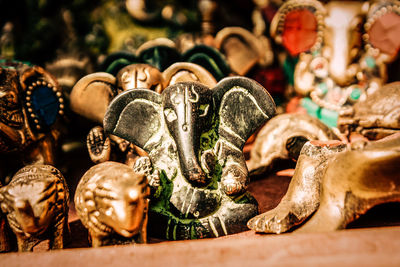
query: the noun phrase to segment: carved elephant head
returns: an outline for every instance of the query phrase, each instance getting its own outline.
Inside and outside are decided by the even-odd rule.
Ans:
[[[58,118],[64,114],[64,101],[61,89],[54,78],[45,70],[37,66],[30,66],[16,62],[3,63],[0,67],[0,154],[5,154],[11,152],[20,152],[24,151],[24,155],[28,162],[27,163],[39,162],[53,164],[54,161],[51,141],[47,146],[38,144],[48,139],[55,139],[60,134],[56,134]],[[29,147],[29,151],[24,150]],[[36,150],[37,152],[33,152],[30,150]],[[35,149],[39,147],[39,151]]]
[[[201,164],[202,156],[206,150],[215,149],[217,158],[221,157],[221,163],[224,167],[231,157],[237,163],[244,164],[241,151],[246,140],[260,125],[274,115],[275,107],[272,99],[262,86],[249,79],[236,77],[232,78],[225,78],[212,89],[198,83],[189,82],[176,84],[167,88],[160,94],[147,90],[131,90],[121,94],[109,105],[104,121],[105,131],[130,141],[147,151],[155,165],[161,156],[154,152],[160,146],[155,143],[162,143],[162,136],[169,136],[174,141],[170,149],[176,150],[182,175],[189,181],[197,186],[205,186],[212,180],[212,174],[209,174],[213,164]],[[216,148],[220,139],[225,141],[231,147],[228,152],[221,147]]]
[[[161,93],[164,88],[169,85],[181,81],[198,81],[212,87],[216,82],[212,75],[200,66],[190,63],[175,63],[165,70],[164,72],[160,72],[158,69],[147,64],[132,64],[123,68],[117,73],[116,77],[108,73],[102,72],[93,73],[82,78],[74,87],[71,93],[71,109],[75,112],[87,118],[102,124],[107,107],[115,96],[119,93],[126,90],[140,88],[146,88]]]

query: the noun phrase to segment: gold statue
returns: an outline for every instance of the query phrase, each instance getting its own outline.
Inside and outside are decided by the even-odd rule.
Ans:
[[[377,141],[368,142],[347,148],[338,141],[323,142],[319,141],[310,141],[305,144],[299,157],[295,172],[286,194],[278,206],[272,210],[257,216],[248,222],[248,227],[258,232],[275,233],[282,233],[288,231],[296,225],[303,223],[308,217],[313,216],[295,232],[307,232],[330,231],[342,229],[349,223],[376,205],[400,200],[400,178],[398,169],[400,165],[400,132]]]
[[[131,168],[124,164],[115,162],[105,162],[96,165],[91,168],[84,174],[77,187],[75,195],[75,205],[77,213],[83,224],[88,229],[93,248],[106,245],[132,243],[147,243],[147,217],[149,188],[145,174],[134,172]]]
[[[63,249],[66,238],[69,234],[68,221],[68,214],[69,192],[65,179],[57,169],[49,165],[35,164],[37,165],[29,165],[19,170],[14,176],[10,183],[0,189],[0,195],[1,209],[6,216],[10,227],[17,237],[18,251],[22,252],[27,251],[32,251],[34,246],[44,240],[50,240],[49,249]]]

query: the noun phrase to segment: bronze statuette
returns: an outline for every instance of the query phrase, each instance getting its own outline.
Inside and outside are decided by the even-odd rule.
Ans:
[[[200,83],[188,82],[178,83],[168,87],[160,94],[152,91],[139,89],[127,91],[117,96],[109,106],[104,119],[105,131],[125,139],[144,149],[149,154],[150,173],[159,179],[154,184],[149,213],[149,230],[156,236],[173,240],[223,236],[245,230],[246,221],[258,213],[257,201],[246,191],[249,180],[248,173],[242,150],[246,140],[260,125],[271,118],[275,112],[275,104],[266,90],[251,79],[240,77],[223,78],[212,90]]]
[[[50,249],[62,249],[69,234],[68,221],[68,215],[69,193],[67,185],[63,176],[57,169],[49,165],[42,165],[39,164],[27,166],[18,171],[8,185],[0,188],[0,196],[1,208],[6,217],[11,228],[17,237],[18,251],[22,252],[27,251],[32,251],[34,246],[44,240],[50,240],[49,245]]]
[[[94,247],[117,244],[138,243],[147,243],[147,220],[148,200],[149,190],[147,180],[144,174],[135,172],[129,167],[124,164],[115,162],[105,162],[96,165],[88,170],[79,182],[75,195],[75,206],[79,217],[86,228],[88,228],[93,248]]]

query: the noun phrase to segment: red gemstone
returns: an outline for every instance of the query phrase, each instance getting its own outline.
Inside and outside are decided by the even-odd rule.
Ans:
[[[389,12],[379,17],[371,27],[368,33],[371,44],[382,52],[383,52],[393,57],[396,56],[400,48],[400,16],[392,12]]]
[[[305,10],[297,10],[290,12],[286,15],[282,37],[282,41],[284,46],[292,56],[296,56],[300,53],[308,50],[315,44],[317,37],[317,21],[315,15],[311,11],[303,9]]]

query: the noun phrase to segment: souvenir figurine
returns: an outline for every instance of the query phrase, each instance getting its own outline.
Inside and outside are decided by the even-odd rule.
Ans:
[[[365,1],[331,1],[324,5],[320,2],[315,0],[291,0],[282,5],[271,23],[271,35],[276,41],[284,46],[292,58],[298,58],[294,73],[294,87],[297,93],[306,96],[301,102],[301,106],[306,109],[308,113],[320,119],[329,126],[333,127],[337,125],[338,115],[348,112],[352,105],[376,90],[386,81],[386,65],[395,59],[399,50],[400,44],[398,37],[400,30],[400,8],[399,1],[389,0],[377,1],[373,4]]]
[[[251,175],[259,175],[271,170],[275,166],[277,161],[293,159],[297,160],[302,147],[307,141],[314,140],[328,141],[329,140],[338,139],[332,130],[316,118],[313,117],[307,114],[301,114],[291,113],[278,115],[267,122],[267,124],[260,129],[253,144],[248,163],[248,168]]]
[[[49,249],[62,249],[69,234],[68,217],[69,191],[65,180],[61,173],[55,168],[49,165],[34,164],[26,166],[17,172],[9,184],[0,189],[0,199],[2,212],[6,215],[8,223],[17,238],[18,248],[20,252],[32,251],[34,246],[44,240],[50,240]]]
[[[64,101],[62,91],[53,77],[45,70],[37,66],[32,66],[18,62],[2,62],[0,65],[0,152],[1,162],[0,171],[2,178],[13,175],[21,166],[34,163],[55,164],[57,143],[62,130],[61,119],[64,113]]]
[[[117,96],[108,107],[104,120],[104,128],[107,133],[116,135],[127,140],[144,149],[149,154],[150,174],[158,178],[158,182],[154,183],[149,212],[149,231],[152,235],[171,240],[216,237],[235,233],[246,230],[246,221],[258,213],[257,201],[246,190],[249,178],[242,150],[246,140],[258,127],[273,116],[275,112],[275,103],[264,88],[252,80],[244,77],[223,78],[212,90],[200,83],[188,82],[177,83],[166,88],[161,94],[148,90],[137,89],[124,92]]]
[[[311,141],[306,143],[302,150],[291,182],[287,193],[277,207],[248,221],[248,227],[258,232],[275,233],[283,233],[302,223],[311,216],[309,220],[295,232],[307,232],[330,231],[342,229],[349,223],[373,207],[383,203],[400,201],[400,181],[398,173],[398,167],[400,163],[400,134],[398,133],[380,140],[368,142],[361,146],[347,148],[338,141],[323,142],[319,141]]]
[[[135,64],[129,65],[121,69],[115,77],[111,74],[100,72],[88,75],[82,78],[74,87],[71,94],[71,109],[75,112],[89,119],[102,124],[105,112],[107,107],[113,98],[119,93],[130,89],[141,88],[145,88],[161,93],[166,86],[182,81],[196,81],[204,84],[208,86],[214,86],[216,82],[212,75],[200,66],[192,63],[183,62],[173,64],[162,73],[156,68],[146,64]],[[87,143],[89,154],[93,162],[98,163],[110,160],[118,160],[111,153],[111,141],[117,145],[116,151],[120,152],[124,155],[122,160],[132,167],[137,155],[141,156],[146,155],[140,149],[126,141],[113,135],[105,136],[102,127],[98,126],[89,131]]]
[[[84,174],[77,187],[75,195],[75,205],[77,213],[83,224],[88,229],[93,247],[117,244],[134,243],[147,243],[147,216],[149,188],[145,174],[134,172],[131,168],[124,164],[115,162],[105,162],[96,165],[91,168]]]

